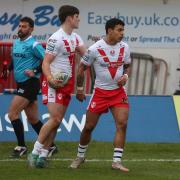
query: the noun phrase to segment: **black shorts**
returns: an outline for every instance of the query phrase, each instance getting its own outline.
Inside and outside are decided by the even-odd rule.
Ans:
[[[19,96],[21,96],[27,99],[31,102],[32,102],[36,100],[37,100],[37,96],[40,90],[40,83],[39,79],[35,78],[30,78],[32,79],[29,79],[23,82],[19,83],[17,83],[17,93],[15,93]]]

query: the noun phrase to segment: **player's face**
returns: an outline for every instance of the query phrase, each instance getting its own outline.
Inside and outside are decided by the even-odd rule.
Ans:
[[[29,23],[27,22],[20,22],[18,29],[18,37],[23,40],[24,39],[26,39],[30,34],[31,36],[31,34],[33,30],[33,28],[29,26]]]
[[[76,15],[72,16],[71,23],[73,28],[76,29],[79,27],[80,17],[79,19],[79,14],[74,14]]]
[[[111,30],[111,37],[115,42],[119,42],[123,39],[124,33],[124,26],[120,25],[117,25],[114,27],[115,28]]]

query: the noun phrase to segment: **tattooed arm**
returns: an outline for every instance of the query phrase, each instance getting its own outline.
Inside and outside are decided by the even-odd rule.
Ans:
[[[124,68],[123,74],[118,81],[118,85],[120,86],[124,86],[126,83],[130,74],[130,64],[126,64],[125,63]]]
[[[84,64],[82,63],[81,62],[78,68],[77,79],[77,88],[76,97],[79,101],[83,102],[81,101],[85,100],[84,87],[84,71],[89,67]]]

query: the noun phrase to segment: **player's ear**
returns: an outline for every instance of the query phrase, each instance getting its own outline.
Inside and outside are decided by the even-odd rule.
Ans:
[[[31,27],[31,32],[35,31],[34,30],[34,27]]]
[[[108,34],[111,34],[113,30],[114,29],[110,28],[108,30]]]

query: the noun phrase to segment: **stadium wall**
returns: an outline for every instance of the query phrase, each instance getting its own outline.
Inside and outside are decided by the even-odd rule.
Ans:
[[[180,96],[131,96],[129,97],[130,107],[130,112],[127,133],[127,141],[130,142],[180,142],[180,135],[178,123],[178,118],[180,118]],[[90,97],[91,96],[87,96],[86,101],[82,103],[78,102],[73,95],[70,105],[61,125],[58,130],[56,140],[59,141],[78,141],[80,133],[81,132],[85,122],[85,113]],[[10,104],[13,95],[0,95],[0,141],[15,141],[15,136],[11,125],[7,115],[8,108]],[[115,131],[114,121],[110,113],[107,113],[102,115],[96,128],[93,133],[93,140],[100,141],[112,141],[114,136],[114,129]],[[26,116],[22,111],[21,116],[24,126],[25,136],[26,140],[31,141],[36,139],[36,135],[31,126],[27,123]],[[39,109],[39,115],[40,119],[44,122],[48,119],[49,115],[47,112],[46,106],[42,105],[41,100],[41,96],[38,97]]]
[[[179,31],[180,23],[180,16],[179,12],[180,2],[179,0],[171,0],[167,1],[161,0],[153,0],[149,1],[141,0],[98,0],[91,0],[91,4],[86,0],[35,0],[6,0],[1,2],[0,23],[0,41],[7,42],[11,42],[17,38],[17,30],[19,19],[23,16],[31,16],[35,21],[35,29],[33,33],[34,37],[39,41],[46,42],[50,35],[58,29],[60,24],[57,17],[58,8],[64,4],[71,4],[77,6],[80,10],[80,15],[81,19],[80,23],[80,27],[77,31],[82,37],[87,47],[105,35],[104,25],[107,20],[112,17],[116,17],[124,20],[126,25],[125,30],[125,40],[130,46],[131,52],[146,53],[158,58],[163,59],[168,63],[168,70],[169,74],[167,83],[166,94],[171,96],[179,86],[180,73],[175,70],[180,66],[179,62],[180,58],[180,35]]]

